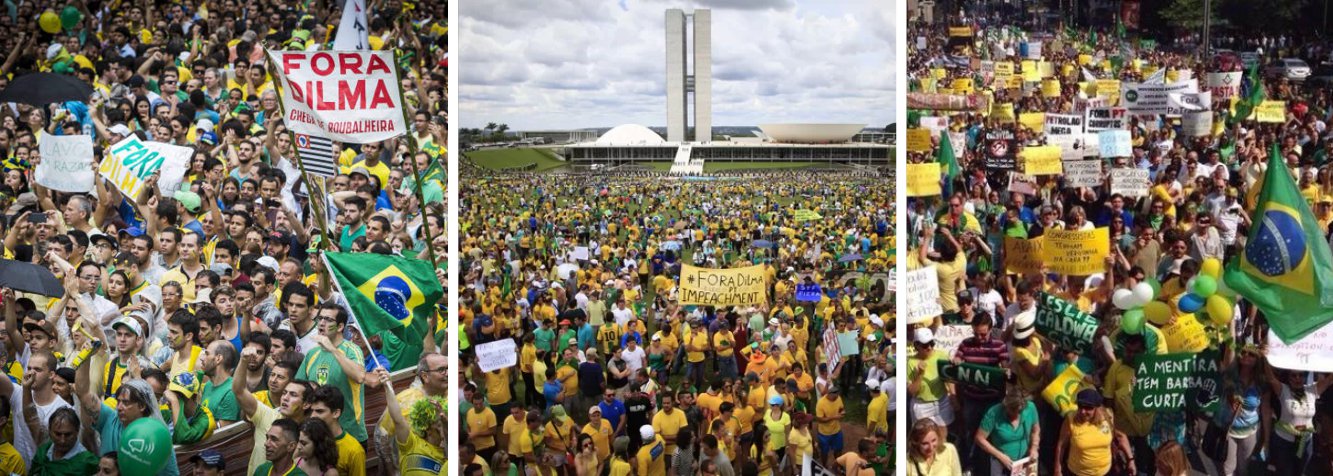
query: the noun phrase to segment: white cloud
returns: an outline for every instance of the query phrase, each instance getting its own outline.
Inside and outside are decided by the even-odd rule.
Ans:
[[[459,44],[454,59],[460,72],[460,120],[464,127],[481,127],[490,122],[507,123],[513,130],[609,127],[624,123],[665,126],[665,8],[713,8],[713,125],[718,126],[753,125],[766,122],[861,122],[880,127],[894,120],[894,37],[892,2],[873,0],[820,1],[810,0],[497,0],[460,3]]]

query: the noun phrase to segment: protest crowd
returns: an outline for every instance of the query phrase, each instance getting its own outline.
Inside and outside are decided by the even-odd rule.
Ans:
[[[460,368],[459,411],[464,426],[459,455],[466,474],[587,475],[787,475],[822,467],[841,475],[893,474],[894,316],[889,274],[894,265],[893,192],[888,177],[878,173],[810,172],[730,173],[689,179],[657,173],[617,171],[532,174],[486,172],[464,160],[461,194]]]
[[[1328,156],[1329,88],[1267,67],[1284,58],[1301,58],[1314,66],[1326,60],[1326,44],[1289,37],[1224,38],[1207,57],[1182,38],[1153,39],[1117,17],[1100,19],[1092,28],[1052,22],[1039,27],[1014,18],[952,16],[934,25],[914,22],[909,31],[908,256],[901,292],[907,323],[908,475],[1042,475],[1329,474],[1333,468],[1333,398],[1323,398],[1333,381],[1324,326],[1333,316],[1328,297],[1333,191]]]
[[[0,18],[0,150],[3,257],[0,261],[0,372],[0,473],[24,475],[203,474],[444,475],[447,418],[444,298],[446,251],[444,177],[447,122],[447,2],[438,1],[37,0],[8,3]]]

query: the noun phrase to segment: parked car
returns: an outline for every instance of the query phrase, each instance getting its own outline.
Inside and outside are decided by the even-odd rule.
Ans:
[[[1294,58],[1285,58],[1279,60],[1268,66],[1265,70],[1265,75],[1271,77],[1279,77],[1287,79],[1290,81],[1303,81],[1311,75],[1311,70],[1307,63],[1300,59]]]

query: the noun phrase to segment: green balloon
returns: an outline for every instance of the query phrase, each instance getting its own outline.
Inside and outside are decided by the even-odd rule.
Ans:
[[[118,449],[118,466],[122,474],[133,474],[144,475],[155,474],[163,468],[174,450],[170,433],[162,422],[153,418],[140,418],[127,426],[121,434]]]
[[[1205,299],[1215,293],[1218,287],[1216,279],[1211,276],[1205,275],[1199,275],[1194,278],[1193,292],[1197,295]]]
[[[1143,325],[1145,317],[1143,310],[1140,308],[1136,308],[1125,311],[1122,317],[1121,323],[1121,327],[1124,332],[1131,335],[1139,335],[1143,330]]]
[[[1149,277],[1146,281],[1152,288],[1154,292],[1153,293],[1154,296],[1161,296],[1161,283],[1155,278]]]
[[[75,27],[82,19],[83,15],[75,6],[66,6],[61,12],[59,16],[62,26],[65,30],[69,30]]]

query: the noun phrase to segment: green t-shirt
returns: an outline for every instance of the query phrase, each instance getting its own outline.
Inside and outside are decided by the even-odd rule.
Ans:
[[[220,385],[214,386],[211,380],[205,382],[204,388],[201,394],[202,398],[200,404],[208,409],[216,420],[235,421],[240,420],[240,411],[238,403],[232,389],[232,378],[229,378]]]
[[[53,460],[49,457],[53,444],[50,440],[37,447],[36,453],[33,457],[28,474],[56,476],[68,475],[73,476],[83,476],[97,473],[99,457],[91,451],[85,450],[73,455],[67,455],[65,459]]]
[[[552,345],[555,338],[555,333],[553,330],[544,328],[539,328],[533,331],[535,347],[536,346],[538,350],[545,350],[549,351],[554,349]]]
[[[294,465],[288,472],[277,475],[273,474],[273,463],[270,461],[266,461],[258,467],[253,474],[253,476],[308,476],[306,472],[305,474],[299,467]]]
[[[310,351],[306,356],[296,377],[299,380],[310,380],[322,386],[327,385],[339,389],[344,396],[344,406],[339,422],[343,429],[359,441],[363,442],[368,440],[364,422],[364,387],[360,384],[349,380],[339,364],[335,356],[320,347]],[[362,364],[364,360],[360,349],[350,342],[345,340],[338,345],[338,351],[355,363]]]
[[[997,449],[1013,460],[1023,459],[1028,454],[1031,434],[1033,428],[1037,423],[1038,418],[1036,408],[1032,402],[1028,402],[1020,414],[1017,426],[1011,425],[1004,408],[1003,404],[997,404],[988,409],[983,417],[979,428],[981,432],[986,432],[988,441]]]
[[[186,445],[201,441],[215,423],[214,419],[209,414],[209,410],[202,405],[198,406],[194,416],[186,418],[183,414],[184,410],[182,404],[181,415],[177,415],[175,421],[177,422],[173,432],[173,444]]]
[[[345,252],[351,252],[353,242],[355,239],[365,235],[366,231],[366,226],[363,222],[356,230],[350,230],[350,227],[344,227],[340,235],[339,250]],[[372,207],[374,207],[374,203],[366,205]]]

